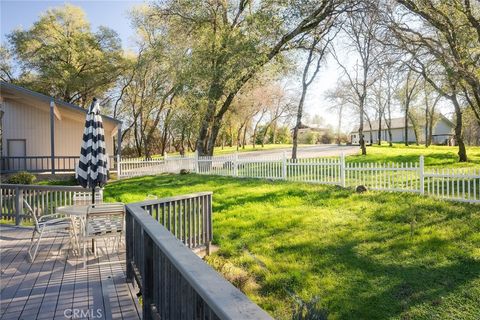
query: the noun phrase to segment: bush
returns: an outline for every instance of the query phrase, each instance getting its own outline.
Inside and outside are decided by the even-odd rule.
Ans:
[[[10,184],[23,184],[28,185],[33,183],[36,179],[35,175],[32,174],[27,172],[19,172],[17,173],[12,175],[8,178],[6,182]]]
[[[335,140],[335,138],[331,131],[325,131],[321,136],[319,140],[320,140],[320,143],[325,144],[330,144],[334,142]]]

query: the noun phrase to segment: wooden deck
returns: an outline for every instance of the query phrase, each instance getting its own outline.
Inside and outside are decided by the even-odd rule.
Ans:
[[[83,269],[83,260],[70,253],[67,260],[67,237],[61,236],[46,238],[40,246],[38,256],[32,265],[27,259],[27,250],[32,230],[25,228],[0,226],[0,319],[126,319],[141,319],[141,308],[138,306],[135,289],[125,281],[125,253],[111,254],[99,251],[99,258],[90,255],[87,268]]]

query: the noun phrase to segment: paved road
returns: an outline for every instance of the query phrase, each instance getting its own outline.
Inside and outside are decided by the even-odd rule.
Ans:
[[[310,146],[299,147],[297,154],[297,158],[305,158],[325,156],[338,156],[342,154],[348,155],[355,154],[359,152],[359,146],[349,146],[327,145],[314,145]],[[286,152],[287,157],[291,157],[291,148],[284,148],[280,149],[266,150],[261,151],[243,152],[239,153],[239,158],[245,158],[269,156],[279,155],[279,156]]]

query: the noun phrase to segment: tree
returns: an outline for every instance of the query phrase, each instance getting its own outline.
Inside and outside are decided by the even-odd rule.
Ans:
[[[17,82],[34,90],[57,97],[69,102],[85,106],[96,96],[100,96],[113,87],[117,79],[124,69],[123,53],[118,35],[112,30],[101,26],[96,32],[92,32],[84,13],[81,8],[67,4],[67,5],[50,9],[37,20],[29,30],[16,30],[8,35],[12,54],[23,70]]]
[[[455,1],[453,6],[426,1],[418,6],[410,1],[397,1],[410,11],[419,16],[421,25],[413,23],[410,17],[403,12],[394,12],[390,14],[390,30],[397,42],[396,46],[411,57],[407,62],[410,68],[419,74],[444,98],[451,102],[455,111],[455,139],[459,149],[458,153],[460,162],[467,162],[467,155],[463,137],[463,97],[474,112],[478,109],[474,102],[478,91],[471,72],[473,61],[466,56],[472,54],[471,42],[465,43],[466,39],[472,39],[472,34],[469,23],[457,18],[464,14],[457,11],[459,2]],[[464,22],[466,23],[459,28],[451,27]],[[458,50],[462,50],[463,54],[459,55]]]
[[[309,85],[311,85],[319,71],[322,62],[328,47],[333,38],[324,39],[329,32],[333,25],[333,18],[331,18],[327,20],[313,32],[312,38],[307,45],[307,59],[303,71],[301,81],[302,85],[301,96],[299,100],[297,111],[296,124],[293,131],[293,136],[292,159],[297,159],[298,137],[298,132],[302,124],[303,107]]]
[[[340,0],[321,0],[290,3],[267,2],[257,5],[248,0],[233,2],[218,1],[183,0],[181,1],[166,1],[155,4],[151,19],[157,18],[161,29],[176,33],[177,37],[189,44],[189,52],[196,66],[197,86],[203,93],[206,99],[197,141],[197,149],[200,154],[212,154],[225,115],[231,108],[232,103],[239,90],[267,64],[279,62],[278,56],[293,42],[312,30],[325,19],[336,16],[346,9],[350,4]]]
[[[428,147],[431,145],[432,141],[433,131],[434,125],[438,118],[438,114],[436,112],[436,108],[441,97],[441,95],[435,92],[435,90],[429,85],[427,81],[423,81],[423,91],[425,110],[425,146]]]
[[[357,101],[350,85],[347,81],[343,80],[339,80],[336,85],[333,89],[326,92],[326,99],[334,103],[330,108],[331,110],[336,111],[338,115],[337,138],[337,143],[340,144],[342,139],[341,126],[342,128],[342,120],[344,115],[344,111],[352,108],[356,109]]]
[[[12,54],[11,53],[6,47],[2,46],[0,46],[0,80],[7,82],[14,82],[15,79],[14,74],[12,58]]]
[[[349,41],[348,45],[349,53],[355,54],[358,58],[352,68],[348,68],[346,64],[341,62],[337,54],[333,51],[336,60],[347,79],[356,97],[359,114],[359,141],[362,155],[366,155],[366,147],[363,132],[366,101],[368,92],[375,81],[375,69],[381,59],[381,55],[379,43],[377,40],[378,37],[380,16],[376,2],[365,1],[356,12],[346,14],[347,18],[342,27],[344,34]]]
[[[400,102],[404,112],[404,142],[405,146],[409,146],[409,120],[412,119],[411,112],[411,103],[415,100],[419,93],[420,76],[410,69],[406,72],[406,76],[400,89],[398,93],[398,99]],[[416,130],[413,131],[417,132]]]
[[[466,100],[476,117],[480,122],[480,78],[478,52],[480,45],[480,5],[479,1],[461,0],[442,1],[428,0],[421,1],[407,0],[396,0],[399,4],[420,18],[423,23],[423,28],[414,30],[401,25],[400,31],[408,33],[415,36],[415,42],[420,43],[426,48],[447,71],[450,77],[460,86],[464,88],[463,92],[466,96]]]

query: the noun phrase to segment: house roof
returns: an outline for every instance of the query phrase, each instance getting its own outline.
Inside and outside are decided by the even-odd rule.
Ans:
[[[329,129],[325,127],[321,127],[320,125],[313,124],[309,125],[302,123],[300,123],[299,128],[299,130],[306,129],[310,129],[310,130],[318,132],[323,131],[329,130]],[[294,127],[293,126],[290,130],[292,131],[296,128]]]
[[[16,93],[28,96],[34,99],[49,103],[53,100],[57,107],[61,107],[75,111],[80,112],[86,115],[87,110],[77,105],[69,103],[59,99],[37,92],[31,90],[11,83],[0,81],[0,94],[9,93]],[[121,124],[122,121],[106,115],[101,115],[104,120],[113,122],[117,125]]]
[[[405,117],[401,117],[397,118],[392,118],[391,121],[391,129],[395,129],[404,128],[405,121]],[[452,128],[456,126],[447,118],[442,114],[440,114],[440,118],[442,119],[449,125],[450,125]],[[376,120],[371,122],[372,128],[373,131],[378,130],[379,126],[379,122],[380,121]],[[370,126],[368,122],[364,122],[364,131],[370,131]],[[387,126],[384,120],[382,122],[382,129],[387,129]],[[353,129],[351,133],[357,133],[359,128],[358,126]],[[410,120],[409,123],[409,127],[413,127],[413,125]]]

